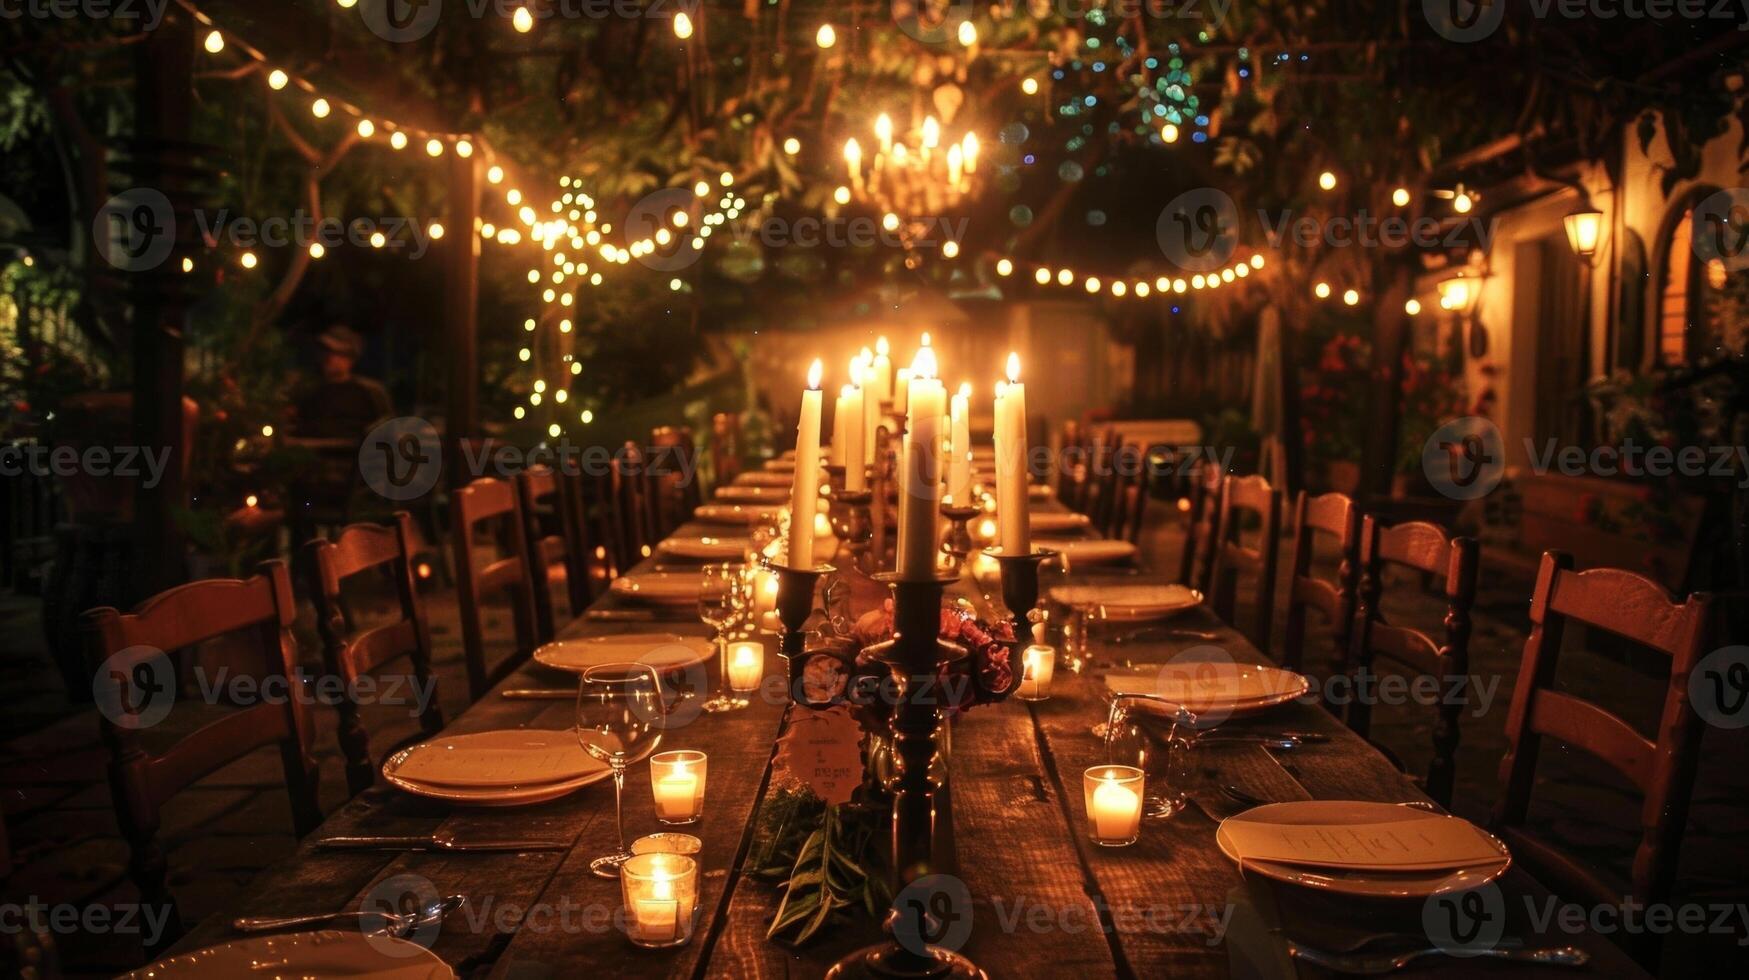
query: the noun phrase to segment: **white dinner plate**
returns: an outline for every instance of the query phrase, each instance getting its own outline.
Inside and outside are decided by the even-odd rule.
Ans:
[[[585,752],[574,731],[529,729],[494,731],[435,738],[392,754],[382,765],[386,781],[409,793],[455,803],[485,806],[516,806],[553,800],[612,775],[609,767]]]
[[[1423,871],[1317,868],[1250,859],[1244,860],[1244,869],[1280,881],[1337,894],[1373,898],[1422,898],[1451,891],[1468,890],[1499,878],[1511,865],[1511,854],[1503,843],[1486,831],[1476,828],[1499,852],[1498,859],[1466,868]],[[1229,859],[1240,861],[1226,830],[1229,823],[1248,820],[1283,824],[1345,826],[1389,822],[1405,819],[1446,819],[1443,815],[1397,804],[1357,801],[1297,801],[1258,806],[1222,821],[1216,835],[1217,843]]]
[[[1087,515],[1068,511],[1041,511],[1029,513],[1029,526],[1034,533],[1077,531],[1083,530],[1089,526],[1091,521]]]
[[[714,655],[715,645],[708,639],[671,633],[631,633],[618,635],[558,640],[536,647],[532,658],[541,665],[568,672],[580,674],[592,667],[608,663],[635,663],[647,665],[661,672],[673,672],[706,662]]]
[[[184,978],[297,976],[331,978],[370,978],[374,980],[453,980],[457,975],[442,959],[420,945],[381,934],[366,936],[358,932],[328,930],[313,932],[295,932],[242,939],[167,958],[126,975],[120,980],[172,980]]]
[[[676,535],[664,539],[657,544],[657,551],[667,556],[703,560],[740,560],[751,546],[750,538],[742,536],[691,535]]]
[[[1197,607],[1203,600],[1202,593],[1179,584],[1086,584],[1053,587],[1049,592],[1050,599],[1057,604],[1091,610],[1103,620],[1128,622],[1163,619]]]
[[[695,572],[642,571],[618,577],[610,584],[610,591],[624,598],[645,603],[664,605],[683,605],[697,602],[702,586],[702,573]]]
[[[771,488],[791,488],[793,480],[793,473],[760,470],[762,471],[746,471],[739,474],[733,479],[732,484],[738,486],[764,487]]]
[[[756,504],[706,503],[695,508],[693,516],[697,520],[711,523],[745,525],[760,523],[775,523],[778,519],[781,508],[774,506],[764,506]]]
[[[1151,695],[1180,706],[1211,721],[1252,714],[1289,702],[1309,691],[1309,680],[1301,674],[1273,667],[1219,660],[1207,661],[1181,659],[1169,663],[1109,671],[1105,677],[1106,687],[1114,693]],[[1156,702],[1140,701],[1139,707],[1168,714],[1167,707]]]
[[[771,487],[736,485],[718,487],[714,494],[717,500],[727,502],[778,504],[788,503],[791,491],[787,486],[779,487]]]
[[[1059,554],[1052,560],[1072,571],[1077,567],[1126,563],[1134,560],[1138,553],[1137,546],[1127,541],[1111,539],[1042,539],[1033,541],[1034,548],[1055,551]]]

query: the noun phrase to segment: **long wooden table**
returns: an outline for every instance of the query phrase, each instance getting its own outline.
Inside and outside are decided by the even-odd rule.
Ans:
[[[962,950],[993,976],[1288,977],[1325,975],[1286,956],[1283,934],[1332,945],[1375,931],[1422,932],[1422,902],[1356,902],[1244,878],[1213,842],[1215,821],[1194,807],[1169,820],[1145,822],[1140,842],[1128,848],[1102,848],[1086,840],[1081,773],[1107,760],[1089,727],[1103,715],[1098,678],[1058,671],[1049,701],[978,707],[955,721],[948,769],[956,862],[941,871],[958,876],[971,896],[969,939]],[[866,916],[844,922],[799,950],[764,939],[778,899],[777,888],[742,873],[777,736],[791,708],[757,699],[748,710],[705,715],[663,736],[662,748],[698,748],[710,753],[705,818],[690,831],[703,838],[700,925],[688,946],[659,952],[634,948],[616,926],[620,884],[592,877],[587,864],[614,844],[612,784],[603,782],[547,804],[507,809],[451,807],[379,786],[342,807],[313,835],[450,833],[458,837],[558,837],[571,842],[567,850],[506,853],[357,852],[318,849],[306,842],[294,857],[264,872],[230,912],[202,923],[177,946],[181,952],[232,939],[231,916],[352,910],[385,894],[415,891],[467,895],[469,907],[450,916],[430,946],[465,977],[524,978],[608,976],[817,977],[843,954],[881,938]],[[1222,730],[1306,730],[1330,735],[1278,758],[1257,745],[1206,746],[1200,759],[1216,778],[1268,799],[1426,800],[1410,781],[1318,705],[1296,702]],[[1502,880],[1511,934],[1534,946],[1578,945],[1593,954],[1591,964],[1574,974],[1605,977],[1644,975],[1607,938],[1586,933],[1538,935],[1527,918],[1525,900],[1547,897],[1537,882],[1515,868]],[[509,700],[494,691],[452,721],[448,731],[570,727],[575,707],[568,701]],[[657,830],[646,767],[633,767],[627,778],[624,813],[628,839]],[[1173,621],[1174,626],[1214,632],[1235,661],[1265,662],[1265,656],[1204,608]],[[1437,957],[1417,963],[1404,975],[1462,976],[1543,968]],[[1095,640],[1094,658],[1158,664],[1197,641],[1166,641],[1103,648]],[[564,636],[590,636],[652,629],[652,623],[584,617],[566,626]],[[499,688],[561,686],[575,680],[531,664],[507,678]],[[687,609],[657,610],[657,629],[704,633]],[[994,616],[998,602],[969,578],[960,588]],[[677,534],[725,533],[720,526],[688,525]],[[784,663],[770,650],[767,674],[780,674]],[[617,598],[605,596],[594,609],[626,608]]]

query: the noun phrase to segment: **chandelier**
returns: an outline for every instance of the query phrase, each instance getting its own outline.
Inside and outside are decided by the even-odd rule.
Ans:
[[[968,129],[959,140],[942,145],[942,124],[932,114],[896,142],[893,120],[884,112],[873,122],[874,152],[868,155],[854,136],[846,141],[843,152],[848,184],[837,187],[833,198],[842,206],[856,200],[884,212],[890,225],[899,216],[938,216],[957,205],[970,190],[972,177],[976,174],[980,148],[978,137]]]

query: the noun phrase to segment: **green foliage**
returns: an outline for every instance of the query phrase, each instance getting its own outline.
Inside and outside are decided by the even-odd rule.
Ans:
[[[837,916],[861,910],[878,919],[892,899],[878,852],[885,812],[871,806],[853,803],[828,806],[807,790],[774,789],[762,806],[760,828],[749,862],[756,876],[782,882],[783,894],[766,936],[800,946],[813,937]]]

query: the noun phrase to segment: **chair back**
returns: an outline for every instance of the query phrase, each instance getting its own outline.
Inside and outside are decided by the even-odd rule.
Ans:
[[[1438,678],[1440,691],[1432,737],[1433,753],[1424,782],[1425,792],[1442,805],[1450,805],[1461,717],[1468,699],[1468,648],[1479,561],[1478,543],[1472,538],[1449,536],[1443,528],[1427,522],[1409,522],[1387,527],[1370,515],[1363,519],[1360,548],[1361,578],[1351,654],[1355,690],[1375,690],[1373,664],[1381,656],[1423,675]],[[1434,579],[1443,576],[1443,590],[1447,604],[1442,641],[1422,629],[1386,622],[1381,611],[1384,573],[1392,564]],[[1365,738],[1370,734],[1371,703],[1357,694],[1348,707],[1347,720],[1351,729]]]
[[[662,426],[654,429],[651,436],[652,456],[651,465],[659,533],[664,537],[690,518],[693,510],[702,503],[698,475],[699,459],[690,427]]]
[[[471,701],[479,699],[498,681],[515,669],[539,642],[530,569],[520,504],[510,481],[482,477],[455,491],[452,498],[453,524],[452,543]],[[489,670],[485,660],[483,608],[489,596],[501,592],[508,598],[514,620],[515,648],[511,654]],[[497,557],[481,556],[480,532],[487,531],[496,542]]]
[[[565,497],[566,486],[550,467],[537,466],[516,474],[515,482],[521,513],[525,552],[528,556],[538,634],[543,641],[555,637],[557,617],[552,596],[553,585],[558,584],[564,588],[571,618],[581,616],[588,603],[586,575],[573,576],[577,549],[581,547],[574,509]]]
[[[345,763],[349,793],[355,796],[374,784],[377,771],[355,697],[358,681],[404,655],[409,659],[420,698],[420,731],[429,737],[442,729],[443,719],[432,669],[429,627],[413,569],[418,540],[410,513],[397,511],[394,525],[362,523],[347,526],[334,539],[313,541],[307,545],[310,595],[314,604],[327,674],[341,680],[342,692],[335,705],[338,717],[338,738]],[[393,621],[361,631],[355,629],[343,591],[343,582],[366,572],[375,572],[393,583],[400,615]]]
[[[1213,536],[1215,573],[1211,604],[1214,611],[1229,624],[1234,624],[1239,577],[1242,572],[1256,578],[1256,621],[1250,637],[1260,650],[1270,649],[1276,572],[1278,566],[1281,511],[1281,493],[1259,475],[1242,477],[1227,476],[1222,485],[1218,523]],[[1242,543],[1245,525],[1254,517],[1259,537],[1255,548]]]
[[[1524,826],[1543,740],[1549,738],[1607,763],[1643,793],[1640,839],[1632,861],[1630,897],[1642,905],[1666,902],[1671,894],[1694,781],[1703,723],[1690,699],[1690,678],[1697,661],[1713,648],[1718,630],[1712,596],[1697,593],[1678,603],[1661,586],[1640,575],[1612,567],[1575,572],[1571,555],[1550,551],[1542,558],[1530,606],[1531,631],[1527,639],[1507,722],[1508,748],[1499,768],[1503,791],[1494,811],[1494,827],[1520,859],[1555,892],[1571,900],[1615,904],[1622,898],[1588,867],[1589,860],[1571,856]],[[1555,687],[1557,661],[1569,622],[1604,630],[1670,657],[1671,667],[1656,734],[1649,740],[1614,713]],[[1656,961],[1656,937],[1647,935],[1632,949],[1642,963]]]
[[[1303,670],[1307,610],[1316,610],[1331,627],[1335,670],[1346,674],[1349,636],[1356,604],[1359,567],[1360,515],[1353,499],[1341,493],[1327,493],[1314,497],[1302,491],[1296,495],[1293,523],[1293,537],[1284,649],[1281,665],[1293,671]],[[1311,573],[1319,533],[1335,539],[1339,562],[1334,582],[1319,578]]]
[[[1220,488],[1224,479],[1223,471],[1211,462],[1203,461],[1195,464],[1190,482],[1189,507],[1186,511],[1185,544],[1181,555],[1179,581],[1206,595],[1210,594],[1216,533],[1219,519]]]
[[[712,469],[713,488],[729,485],[740,472],[739,419],[735,413],[722,412],[712,415],[712,438],[710,444],[710,454]]]
[[[1138,545],[1146,514],[1146,510],[1152,487],[1152,457],[1145,447],[1129,443],[1120,454],[1120,478],[1116,495],[1114,512],[1106,532],[1107,536],[1125,540]]]
[[[316,763],[311,751],[311,726],[295,685],[295,643],[291,631],[296,615],[287,564],[277,560],[262,563],[258,574],[248,580],[220,579],[196,581],[162,592],[125,614],[108,606],[86,611],[82,621],[90,635],[93,668],[100,671],[101,732],[111,754],[109,773],[118,823],[130,848],[129,871],[146,905],[167,910],[164,944],[181,934],[181,923],[167,886],[165,857],[157,841],[161,806],[197,780],[264,746],[279,748],[296,832],[304,836],[320,822]],[[255,704],[229,712],[158,751],[148,751],[139,734],[164,696],[175,691],[167,656],[224,636],[247,641],[250,655],[260,658],[251,671],[265,692],[279,686],[285,697],[259,698]]]

